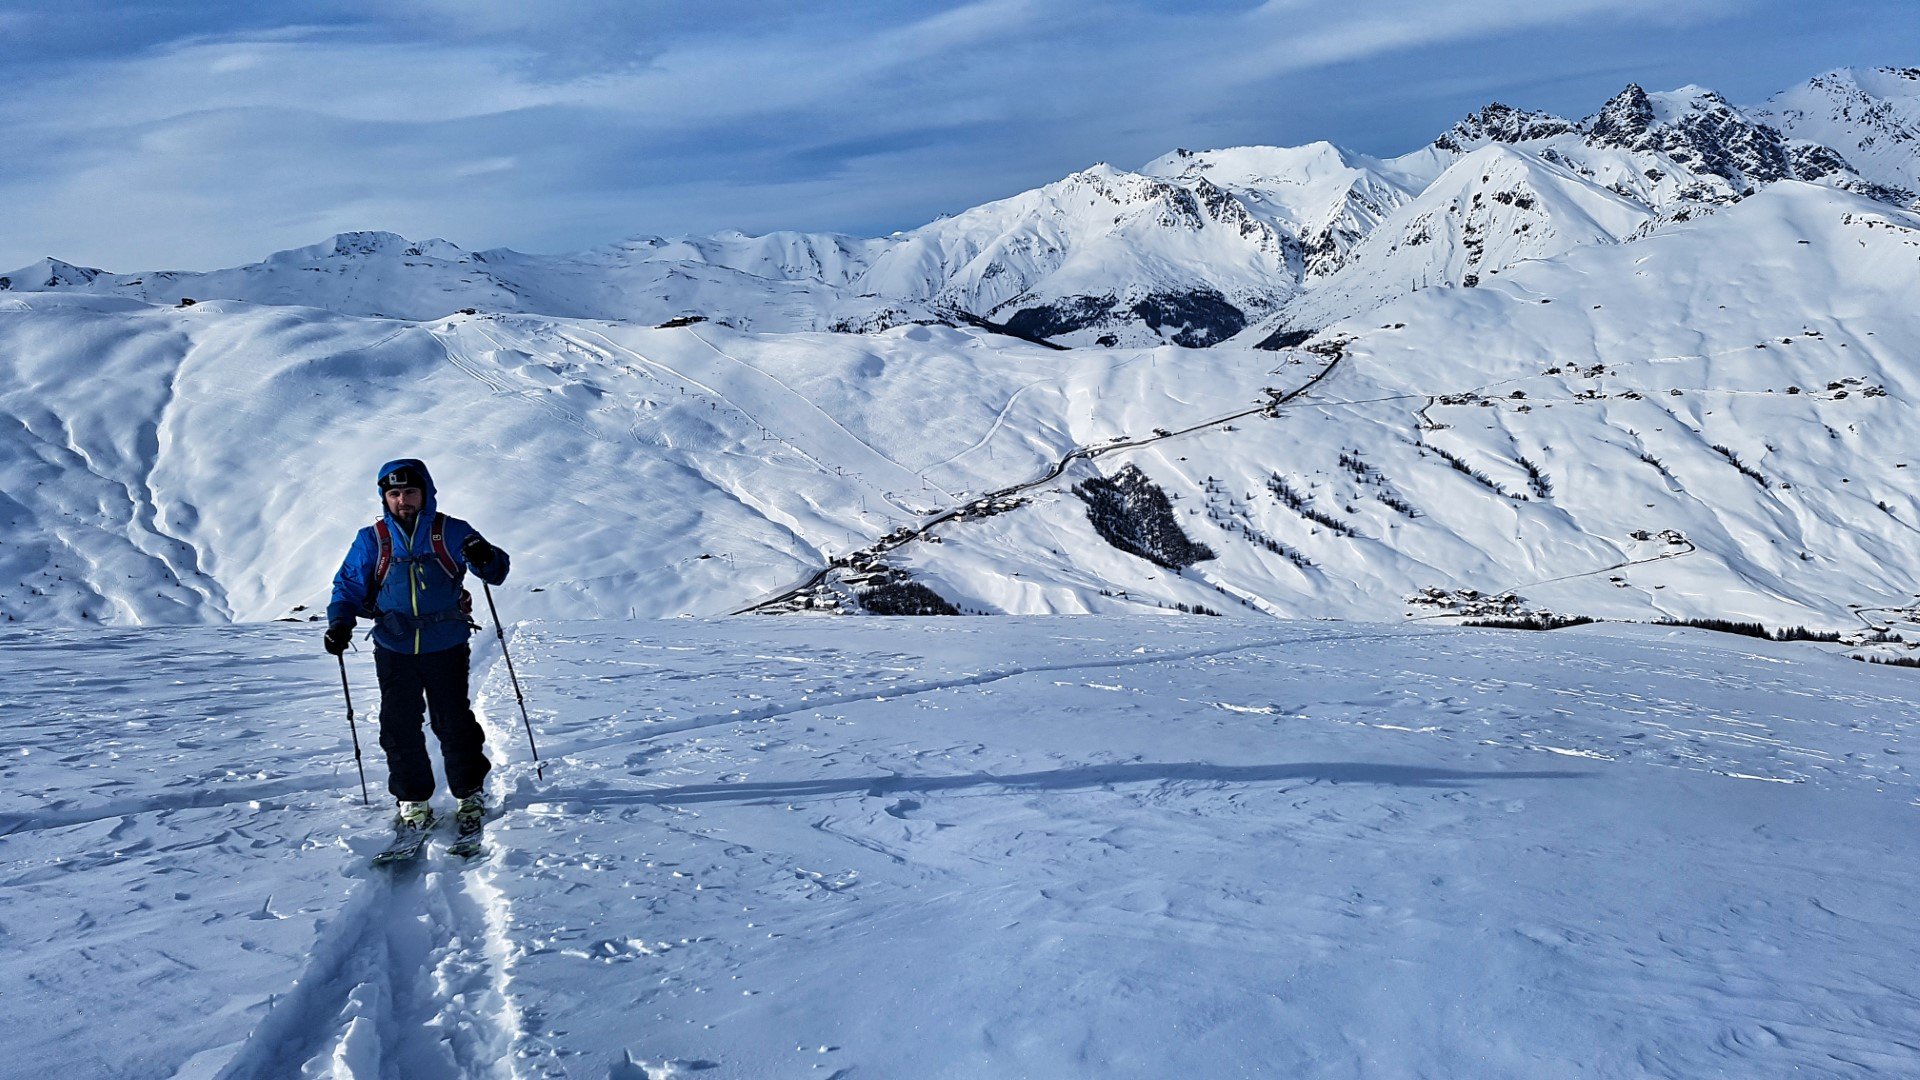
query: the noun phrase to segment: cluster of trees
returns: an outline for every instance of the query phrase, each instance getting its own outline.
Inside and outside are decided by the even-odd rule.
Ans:
[[[916,582],[894,582],[859,591],[857,597],[862,607],[869,612],[878,615],[900,615],[915,616],[960,615],[959,610],[933,590]]]
[[[1213,549],[1188,537],[1179,525],[1166,493],[1134,465],[1128,465],[1112,477],[1093,477],[1074,485],[1073,492],[1086,503],[1089,520],[1095,530],[1113,547],[1148,560],[1164,568],[1176,570],[1217,557]]]

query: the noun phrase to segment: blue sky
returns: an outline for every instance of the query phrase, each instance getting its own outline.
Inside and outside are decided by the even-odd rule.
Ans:
[[[1652,90],[1697,83],[1748,104],[1835,66],[1920,65],[1920,13],[1914,0],[1300,0],[1088,3],[1084,0],[769,2],[373,0],[0,3],[0,270],[47,255],[114,270],[224,267],[352,229],[382,229],[474,247],[566,252],[635,235],[791,228],[878,235],[1038,185],[1100,160],[1131,169],[1171,149],[1329,140],[1370,154],[1406,153],[1490,99],[1581,117],[1632,80]]]

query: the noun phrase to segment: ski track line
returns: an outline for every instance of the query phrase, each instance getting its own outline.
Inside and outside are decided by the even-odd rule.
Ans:
[[[520,1014],[510,992],[510,968],[515,949],[509,937],[510,907],[485,865],[468,867],[429,848],[418,864],[384,869],[364,867],[336,916],[318,933],[308,964],[286,994],[279,995],[215,1080],[281,1080],[317,1066],[325,1075],[363,1080],[511,1080],[519,1075],[514,1052],[524,1033]],[[475,701],[475,716],[485,722],[485,694]],[[501,731],[490,731],[499,746]]]
[[[881,451],[846,427],[811,398],[801,393],[772,373],[721,349],[689,327],[687,332],[716,354],[780,388],[782,393],[825,421],[835,431],[870,455],[878,462],[895,470],[905,489],[912,489],[914,479],[926,484],[924,474],[910,469]],[[879,488],[884,500],[906,513],[913,513],[890,497],[890,493]],[[950,499],[953,493],[946,493]]]
[[[364,1080],[504,1080],[513,1076],[512,1049],[519,1018],[507,995],[500,959],[504,941],[496,890],[469,885],[460,869],[434,866],[429,855],[426,865],[367,871],[315,942],[309,963],[286,993],[271,999],[267,1012],[214,1080],[281,1080],[322,1062],[323,1075]]]
[[[925,474],[953,463],[986,445],[1004,426],[1016,402],[1021,395],[1037,386],[1049,383],[1056,383],[1060,380],[1052,378],[1042,378],[1021,386],[1012,393],[1002,405],[988,431],[972,445],[945,459],[926,466],[920,474]]]
[[[1030,674],[1044,674],[1093,669],[1110,669],[1217,657],[1264,648],[1346,641],[1375,641],[1390,638],[1421,636],[1418,632],[1406,635],[1344,634],[1269,639],[1204,649],[1045,665],[1024,666],[977,673],[962,677],[823,696],[792,704],[771,704],[755,708],[708,714],[650,724],[644,732],[570,744],[568,754],[650,740],[654,737],[734,723],[754,722],[863,701],[888,700],[953,689],[983,686]]]

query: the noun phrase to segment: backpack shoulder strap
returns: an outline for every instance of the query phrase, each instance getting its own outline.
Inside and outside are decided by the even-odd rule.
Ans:
[[[377,555],[373,578],[369,585],[369,598],[377,596],[393,561],[393,543],[389,525],[384,516],[373,525],[377,546]]]
[[[377,612],[378,599],[385,579],[393,561],[391,532],[384,516],[373,525],[377,553],[372,576],[368,583],[365,599],[362,606],[364,613],[371,615]]]
[[[446,517],[445,513],[436,512],[431,529],[431,543],[432,549],[440,564],[450,579],[457,582],[460,578],[461,572],[445,540],[444,531]]]

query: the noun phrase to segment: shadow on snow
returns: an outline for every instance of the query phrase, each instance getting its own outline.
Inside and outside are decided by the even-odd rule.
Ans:
[[[605,789],[546,793],[541,801],[583,804],[680,804],[772,801],[851,793],[877,797],[905,793],[921,794],[970,788],[1059,791],[1103,788],[1125,784],[1184,781],[1224,785],[1300,780],[1426,788],[1461,788],[1480,781],[1583,778],[1590,773],[1569,771],[1472,771],[1358,762],[1318,762],[1234,766],[1195,762],[1114,764],[1002,775],[979,773],[944,776],[847,777],[805,781],[693,785],[640,792]]]

